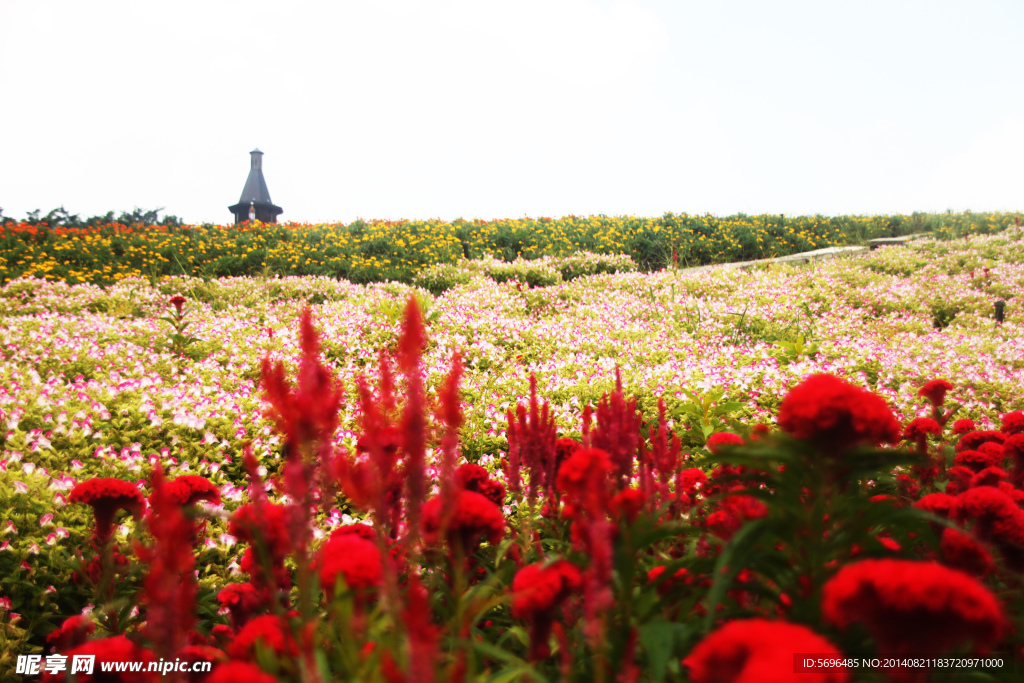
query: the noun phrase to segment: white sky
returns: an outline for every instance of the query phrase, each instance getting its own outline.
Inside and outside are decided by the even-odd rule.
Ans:
[[[273,201],[285,209],[281,221],[349,221],[358,218],[503,218],[599,214],[655,216],[672,212],[824,214],[1024,209],[1024,3],[1020,0],[849,0],[845,1],[685,0],[380,0],[317,2],[0,0],[0,205],[8,217],[63,206],[83,216],[159,206],[189,222],[231,222],[227,207],[239,200],[254,146],[264,151],[264,172]]]

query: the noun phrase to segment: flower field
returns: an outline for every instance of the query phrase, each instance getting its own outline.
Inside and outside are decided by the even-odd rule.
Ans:
[[[808,265],[689,272],[675,268],[653,271],[624,257],[554,250],[534,261],[465,260],[457,237],[450,259],[423,258],[402,282],[359,284],[318,276],[167,277],[110,268],[123,276],[78,284],[42,277],[12,279],[0,291],[0,526],[0,680],[14,680],[17,655],[96,654],[98,661],[159,661],[170,673],[79,676],[77,680],[302,681],[895,681],[1018,680],[1024,673],[1024,316],[1024,229],[1009,227]],[[190,672],[193,662],[211,662],[212,673]],[[41,678],[70,681],[67,671],[53,670]]]
[[[151,225],[110,223],[92,227],[0,220],[0,285],[21,277],[107,285],[136,276],[153,281],[168,274],[210,278],[276,274],[343,278],[353,282],[400,281],[410,283],[419,272],[430,266],[492,255],[509,262],[517,257],[568,256],[579,251],[629,255],[643,271],[657,270],[675,263],[687,266],[768,258],[834,245],[863,244],[867,239],[928,232],[939,238],[989,234],[1020,222],[1018,213],[962,213],[832,217],[767,215],[718,217],[668,213],[659,218],[602,216],[498,220],[358,221],[348,224]]]

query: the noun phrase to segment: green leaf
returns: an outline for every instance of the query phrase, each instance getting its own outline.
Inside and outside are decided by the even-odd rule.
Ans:
[[[756,545],[767,525],[767,518],[762,518],[745,524],[732,538],[717,560],[714,570],[714,582],[707,596],[707,612],[704,621],[704,630],[710,632],[715,620],[720,616],[717,612],[717,606],[722,600],[736,575],[749,564],[749,560],[757,551]]]
[[[665,677],[668,662],[673,648],[676,625],[669,621],[659,620],[644,624],[639,629],[639,639],[647,655],[652,678],[656,683],[660,683]]]

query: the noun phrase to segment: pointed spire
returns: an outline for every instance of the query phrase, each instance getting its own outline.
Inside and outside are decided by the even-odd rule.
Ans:
[[[262,222],[275,223],[277,216],[284,211],[272,202],[262,170],[262,162],[263,152],[256,148],[250,152],[251,160],[250,170],[238,203],[228,208],[235,216],[235,222],[238,223],[250,220],[250,207],[255,208],[255,217]]]

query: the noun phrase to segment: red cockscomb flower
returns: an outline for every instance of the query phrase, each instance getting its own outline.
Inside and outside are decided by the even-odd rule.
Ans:
[[[1005,441],[1006,436],[1001,432],[988,430],[979,430],[965,433],[958,442],[955,451],[960,452],[967,450],[976,450],[983,444],[987,442],[993,442],[1001,444]]]
[[[602,482],[607,473],[613,469],[609,454],[599,449],[581,449],[577,450],[566,460],[562,463],[557,476],[556,485],[561,492],[579,498],[594,482]]]
[[[563,437],[556,440],[555,444],[556,450],[556,457],[557,465],[559,465],[571,456],[575,452],[583,448],[582,444],[571,438],[567,437]]]
[[[599,449],[579,449],[560,465],[556,480],[556,487],[564,495],[568,497],[570,502],[584,509],[592,517],[597,517],[606,511],[610,494],[608,476],[613,470],[614,466],[608,453]]]
[[[758,683],[770,681],[798,680],[810,683],[844,683],[850,679],[846,668],[823,669],[807,673],[794,674],[794,653],[815,653],[816,657],[843,659],[842,653],[827,639],[804,626],[781,621],[771,621],[762,619],[733,620],[704,638],[681,663],[687,668],[692,683]]]
[[[153,652],[134,643],[123,636],[115,636],[106,638],[88,641],[72,650],[59,653],[67,657],[68,668],[76,655],[91,655],[95,657],[92,675],[77,671],[75,675],[77,683],[148,683],[158,681],[161,677],[160,673],[147,671],[149,663],[158,660]],[[142,662],[142,668],[139,672],[127,671],[104,671],[104,664],[125,663]],[[43,673],[41,680],[54,683],[67,680],[67,673],[62,671],[56,674]]]
[[[203,683],[278,683],[278,678],[264,672],[258,665],[248,662],[232,661],[215,667],[209,676],[204,679]]]
[[[89,616],[81,615],[75,615],[64,620],[61,627],[50,633],[46,638],[47,644],[55,653],[61,653],[84,644],[89,636],[95,631],[95,624]]]
[[[125,509],[137,516],[144,508],[145,500],[142,494],[134,484],[120,479],[112,478],[98,478],[81,482],[75,486],[69,497],[69,502],[89,504],[93,509],[95,520],[95,535],[102,544],[112,535],[114,518],[118,510]]]
[[[822,614],[828,622],[844,630],[853,623],[862,623],[873,636],[881,653],[947,652],[969,643],[973,652],[984,652],[1000,640],[1006,626],[1000,603],[985,586],[970,576],[937,563],[889,559],[868,560],[846,565],[823,587]]]
[[[225,586],[218,594],[217,601],[221,607],[229,610],[233,627],[237,630],[243,627],[264,605],[264,598],[254,585],[250,583],[236,583]]]
[[[948,482],[944,490],[947,494],[955,496],[965,491],[971,487],[971,481],[975,475],[975,471],[963,465],[958,465],[951,468],[947,471]]]
[[[934,406],[941,407],[944,403],[946,393],[953,388],[953,384],[941,379],[936,379],[928,382],[918,390],[918,396],[924,397]]]
[[[348,535],[354,535],[369,541],[375,541],[376,533],[372,527],[366,524],[358,523],[339,526],[331,532],[331,538]]]
[[[511,609],[513,617],[524,619],[556,610],[564,600],[582,589],[582,574],[576,566],[565,560],[557,560],[549,564],[539,563],[525,566],[516,573],[512,586],[513,596]]]
[[[1013,466],[1011,474],[1011,479],[1015,485],[1020,486],[1024,485],[1024,434],[1012,434],[1003,443],[1004,456],[1012,462]]]
[[[581,591],[583,586],[583,576],[576,566],[564,560],[558,560],[546,565],[542,563],[525,566],[518,571],[513,581],[512,613],[513,617],[530,621],[531,628],[530,661],[538,661],[551,655],[548,643],[555,612],[567,598]]]
[[[1012,498],[996,487],[984,486],[967,490],[957,496],[953,516],[961,524],[970,524],[975,535],[981,540],[993,542],[997,544],[1024,547],[1024,512],[1020,509]]]
[[[270,406],[268,414],[286,436],[287,442],[297,450],[300,444],[316,441],[330,441],[338,425],[338,416],[344,392],[329,370],[319,359],[320,351],[319,336],[313,326],[311,310],[307,307],[303,310],[300,321],[302,355],[299,366],[297,386],[293,388],[287,380],[282,362],[271,364],[269,358],[264,358],[262,366],[262,378],[264,395]]]
[[[952,528],[948,527],[943,530],[940,547],[945,565],[975,576],[986,576],[994,567],[991,555],[972,535]]]
[[[742,437],[736,434],[728,432],[722,432],[711,435],[706,442],[706,448],[717,456],[724,448],[734,446],[742,446],[744,442]]]
[[[486,469],[476,464],[465,464],[456,469],[455,474],[456,485],[463,489],[479,493],[499,506],[504,506],[506,492],[504,485],[500,482],[492,479]]]
[[[778,426],[795,437],[842,450],[859,445],[877,446],[882,443],[897,443],[901,435],[899,426],[890,408],[881,397],[828,374],[817,374],[809,377],[792,389],[783,400],[778,417]]]
[[[292,579],[290,571],[282,560],[276,560],[271,556],[270,561],[271,576],[267,576],[267,572],[261,562],[257,557],[254,548],[249,547],[244,552],[239,562],[239,567],[242,572],[248,575],[257,589],[262,590],[276,590],[287,591],[292,587]]]
[[[1017,410],[1006,414],[1002,416],[1000,431],[1007,435],[1024,434],[1024,411]]]
[[[221,501],[220,492],[217,486],[204,477],[197,475],[181,475],[168,483],[169,493],[174,501],[183,506],[197,504],[200,500],[216,504]]]
[[[182,309],[187,300],[181,295],[176,295],[170,299],[169,299],[168,303],[172,305],[176,310],[178,315],[180,316],[182,312]]]
[[[290,535],[292,508],[288,506],[267,503],[259,505],[250,503],[241,506],[234,512],[229,523],[229,533],[236,537],[241,541],[254,545],[262,541],[273,560],[282,560],[292,549],[294,540]]]
[[[994,487],[998,487],[1000,482],[1005,481],[1009,476],[1006,471],[999,467],[988,467],[977,473],[971,480],[970,487],[973,488],[985,486]]]
[[[997,484],[996,487],[1011,498],[1018,506],[1024,509],[1024,491],[1014,487],[1012,484],[1007,481],[1002,481]]]
[[[924,418],[916,418],[909,423],[904,429],[904,438],[912,440],[922,436],[933,435],[937,435],[941,433],[941,427],[935,420],[926,417]]]
[[[906,473],[901,473],[897,475],[897,483],[898,493],[902,496],[909,499],[916,500],[920,492],[920,485],[918,481]]]
[[[338,578],[343,578],[345,587],[353,594],[359,604],[376,591],[383,581],[383,564],[380,551],[376,543],[353,533],[332,536],[321,550],[319,570],[321,586],[328,595],[333,595]]]
[[[294,657],[298,654],[296,643],[292,635],[288,624],[280,617],[276,615],[263,615],[252,618],[237,634],[228,647],[228,654],[231,658],[249,660],[255,658],[255,650],[258,645],[273,651],[278,657]]]
[[[707,474],[702,470],[698,468],[689,468],[680,472],[676,479],[676,489],[678,493],[683,493],[691,498],[695,497],[708,482]]]
[[[143,585],[142,599],[147,611],[146,625],[143,631],[161,657],[169,657],[187,642],[188,632],[195,623],[195,605],[197,590],[195,571],[195,558],[192,548],[194,525],[183,513],[180,506],[171,493],[161,465],[157,464],[150,481],[152,493],[149,499],[151,508],[146,518],[147,528],[154,542],[148,546],[135,542],[135,555],[148,569]]]
[[[975,430],[976,425],[972,420],[966,419],[961,419],[953,422],[953,432],[957,435],[962,435]]]
[[[965,467],[976,473],[993,466],[997,465],[1002,459],[995,459],[991,453],[985,453],[975,450],[965,450],[958,453],[954,456],[954,466]]]
[[[439,542],[442,531],[446,533],[449,543],[458,542],[463,551],[468,555],[482,536],[492,544],[500,542],[505,533],[505,520],[501,509],[490,500],[482,495],[472,491],[460,490],[455,493],[453,506],[446,530],[441,529],[446,520],[442,520],[443,497],[436,496],[424,504],[422,511],[422,523],[424,539],[428,544],[435,544]]]
[[[631,524],[636,521],[645,504],[647,499],[645,495],[640,489],[630,488],[621,491],[612,498],[609,504],[609,511],[614,519],[627,522]]]
[[[462,488],[469,490],[475,490],[475,487],[481,482],[487,480],[490,476],[487,470],[478,464],[468,463],[462,465],[455,470],[455,480],[457,485]]]
[[[708,516],[707,523],[708,530],[715,536],[723,540],[728,540],[748,521],[765,517],[768,513],[768,508],[762,501],[751,496],[743,495],[731,495],[720,501],[720,508]]]

